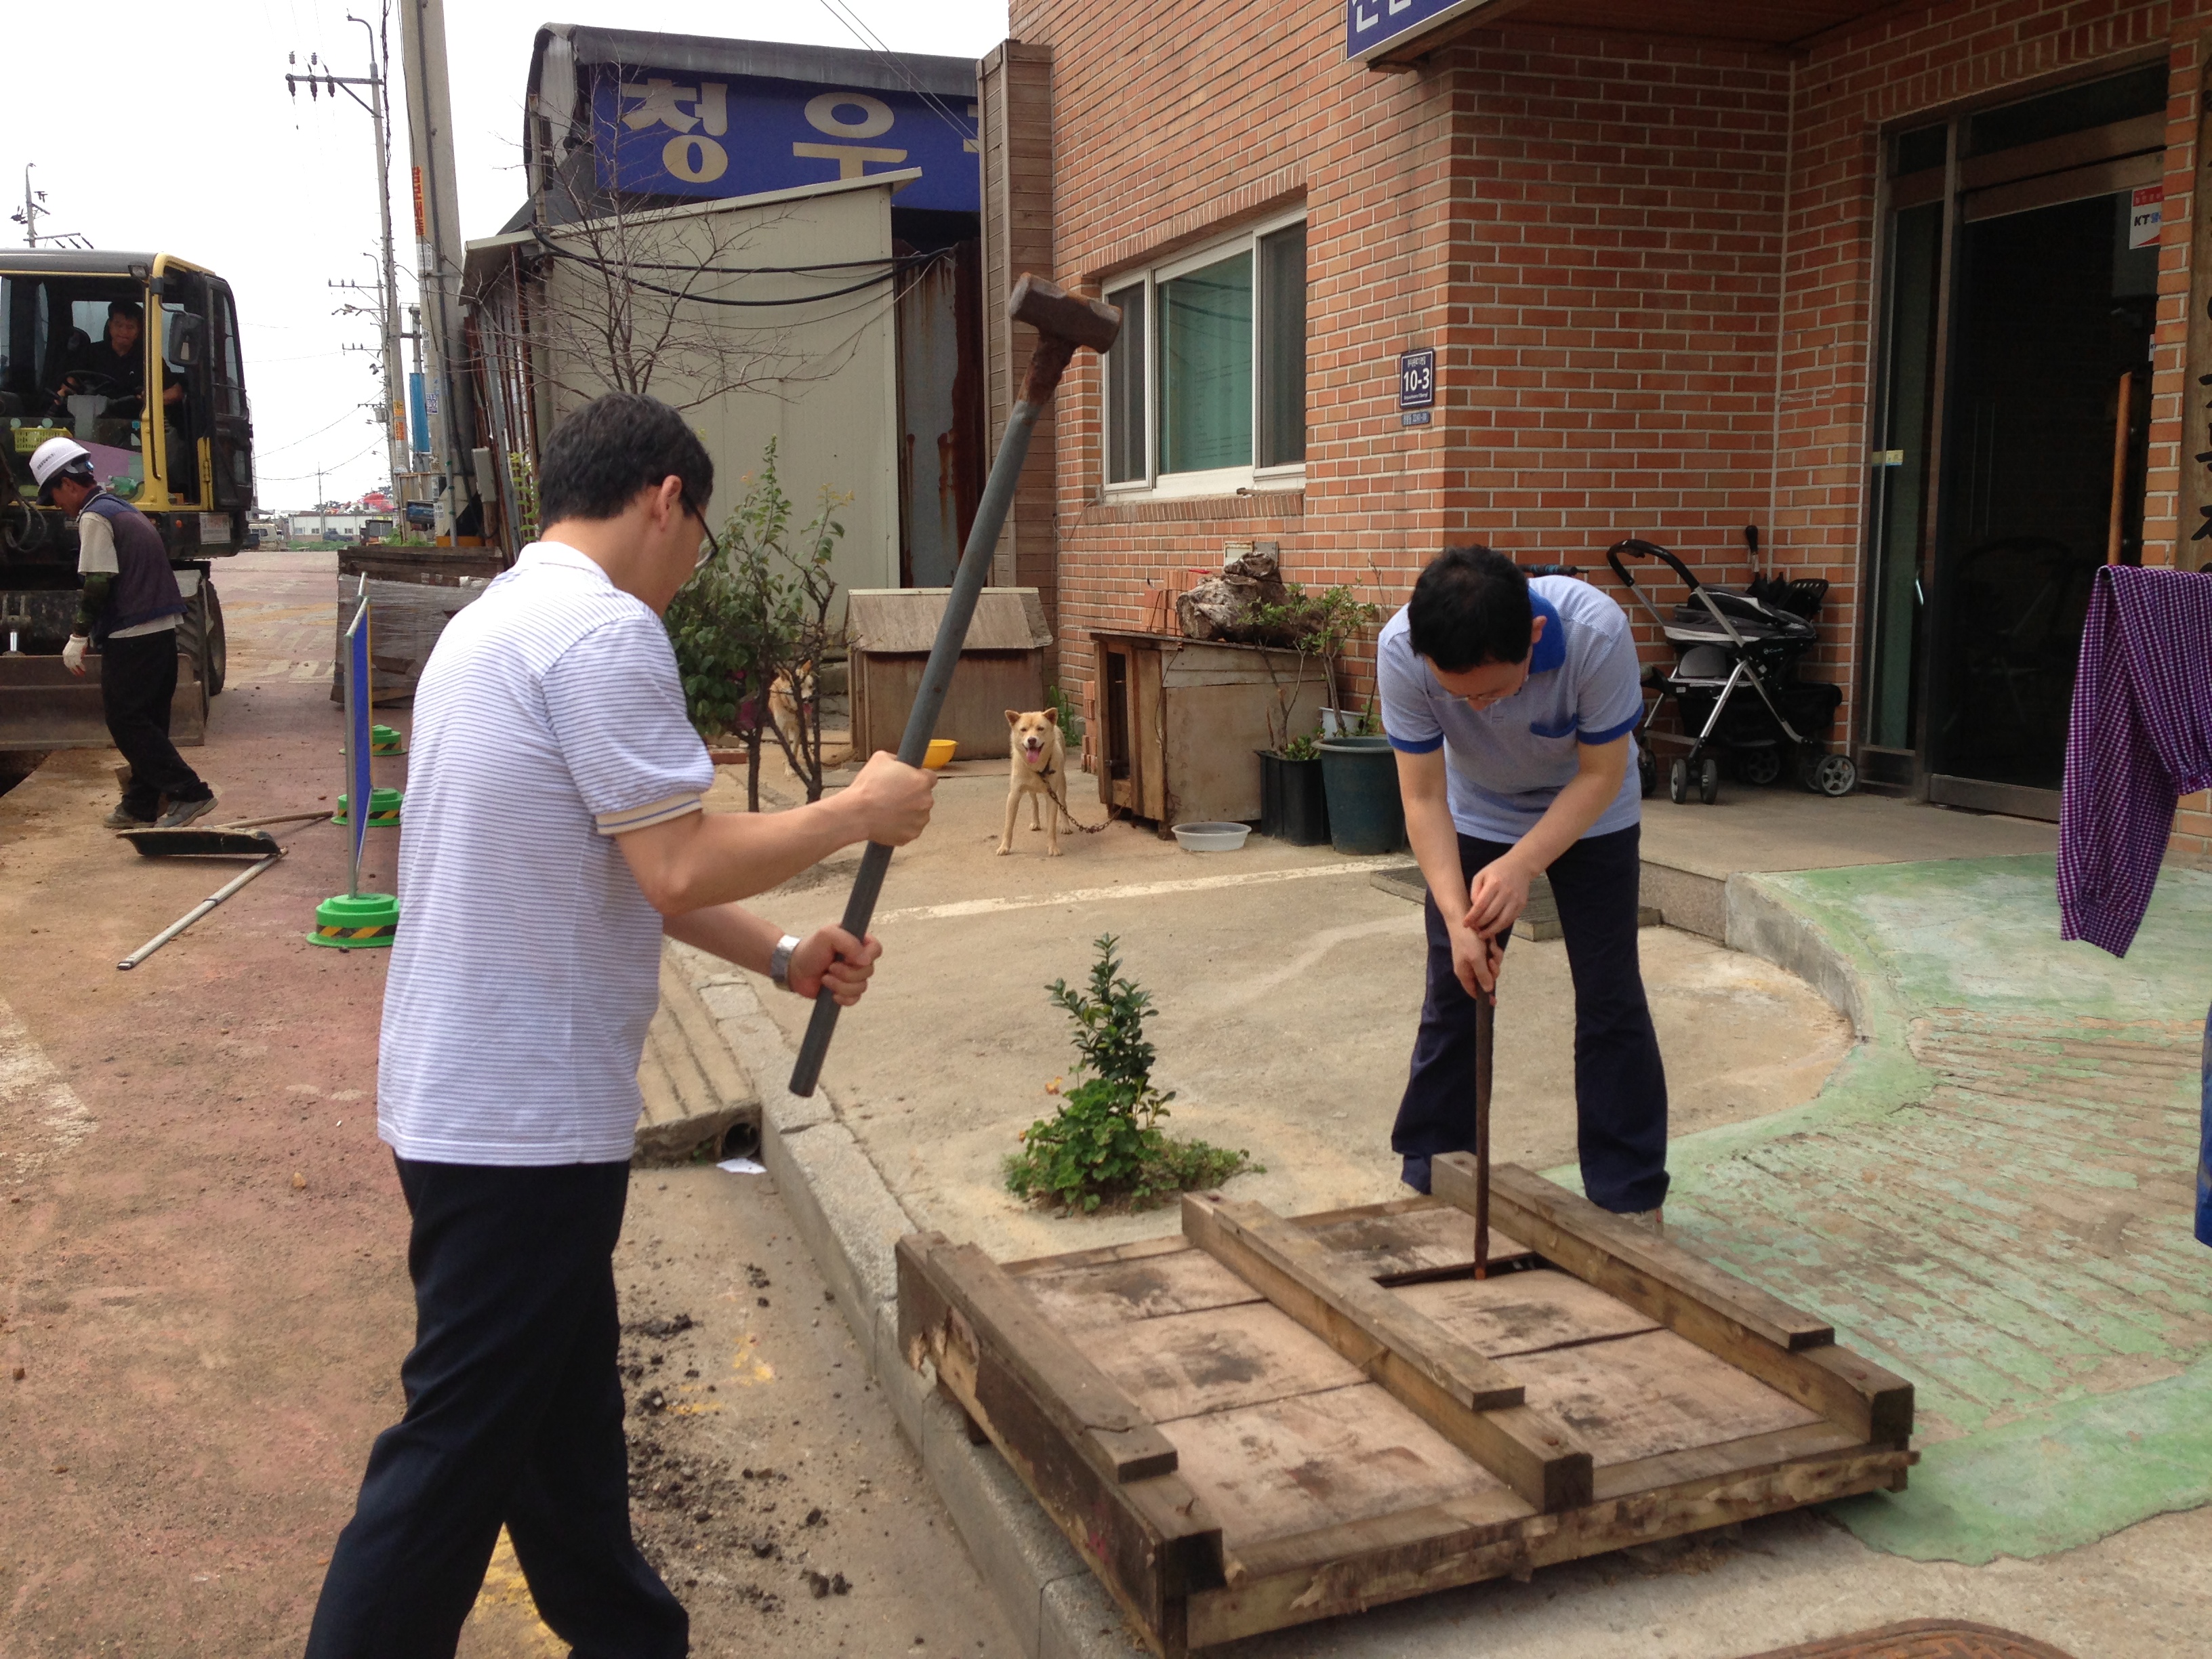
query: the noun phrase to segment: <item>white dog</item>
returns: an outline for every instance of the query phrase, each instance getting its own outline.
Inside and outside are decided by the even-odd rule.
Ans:
[[[1000,855],[1012,854],[1016,819],[1021,800],[1026,793],[1031,806],[1031,830],[1045,829],[1048,836],[1047,856],[1060,856],[1059,831],[1066,777],[1064,742],[1054,709],[1025,712],[1007,709],[1006,714],[1010,726],[1011,775],[1002,837],[997,850]]]

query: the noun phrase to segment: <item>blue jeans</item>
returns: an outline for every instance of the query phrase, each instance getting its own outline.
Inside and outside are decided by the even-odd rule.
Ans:
[[[1576,1000],[1575,1070],[1580,1161],[1586,1194],[1595,1204],[1618,1213],[1659,1207],[1668,1188],[1666,1158],[1668,1100],[1663,1067],[1639,970],[1640,826],[1579,840],[1548,871],[1564,936]],[[1446,927],[1432,897],[1425,898],[1427,944],[1427,990],[1407,1085],[1391,1143],[1401,1155],[1422,1158],[1474,1148],[1475,1006],[1454,974]],[[1510,846],[1461,836],[1462,867],[1469,878]]]

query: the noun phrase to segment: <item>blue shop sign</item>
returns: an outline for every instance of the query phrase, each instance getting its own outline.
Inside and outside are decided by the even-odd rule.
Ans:
[[[688,72],[605,66],[595,77],[592,96],[599,184],[627,192],[725,198],[916,167],[923,173],[895,198],[900,207],[980,211],[977,106],[973,99],[879,89],[853,89],[770,77],[733,76],[712,80]]]
[[[1488,3],[1490,0],[1346,0],[1347,58],[1360,59],[1371,57],[1377,50]]]

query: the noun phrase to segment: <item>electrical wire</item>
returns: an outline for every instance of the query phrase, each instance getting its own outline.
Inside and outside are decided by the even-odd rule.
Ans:
[[[845,0],[822,0],[824,8],[868,51],[885,63],[931,110],[966,143],[978,136],[968,130],[938,96],[923,87],[908,69]]]
[[[763,300],[751,300],[704,295],[642,281],[630,273],[635,270],[647,268],[695,269],[691,267],[665,267],[619,266],[558,246],[538,227],[532,227],[532,235],[555,258],[568,259],[620,279],[631,287],[678,300],[730,307],[760,308],[810,305],[861,292],[896,279],[900,272],[895,268],[844,288],[807,295]],[[949,257],[949,250],[917,257],[921,261],[932,261]]]
[[[264,477],[256,471],[256,484],[303,482],[336,471],[372,453],[383,446],[380,443],[372,445],[356,454],[305,474],[278,477]]]
[[[284,445],[268,447],[257,447],[255,453],[258,458],[281,453],[309,441],[330,431],[358,414],[358,408],[348,411],[325,427]]]

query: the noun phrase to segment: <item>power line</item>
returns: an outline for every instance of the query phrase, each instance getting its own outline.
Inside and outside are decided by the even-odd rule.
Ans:
[[[932,111],[965,143],[975,136],[969,131],[940,98],[925,88],[902,61],[844,0],[821,0],[824,7],[868,51],[884,62]]]
[[[348,411],[325,427],[284,445],[270,447],[256,447],[257,457],[264,457],[298,447],[332,429],[360,412],[357,408]]]
[[[319,478],[375,452],[380,444],[373,444],[368,447],[340,461],[329,464],[307,474],[273,477],[261,476],[257,470],[256,477],[257,484],[303,482],[310,478]]]
[[[568,259],[619,279],[633,288],[683,301],[732,307],[758,308],[811,305],[863,291],[897,279],[901,266],[948,258],[947,251],[887,262],[871,261],[863,263],[893,263],[894,268],[844,288],[807,295],[772,299],[750,300],[700,294],[642,281],[630,273],[638,269],[662,269],[669,267],[621,266],[557,246],[540,228],[533,227],[532,232],[542,246],[556,258]]]

